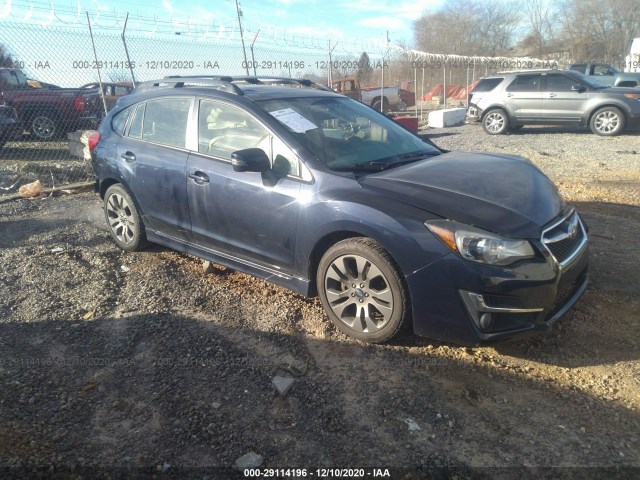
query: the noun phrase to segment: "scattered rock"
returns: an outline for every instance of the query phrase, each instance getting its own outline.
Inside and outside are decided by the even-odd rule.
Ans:
[[[407,424],[408,430],[410,432],[416,431],[420,431],[421,429],[421,427],[413,420],[408,418],[404,420],[404,423]]]
[[[246,469],[257,468],[261,466],[264,460],[262,456],[254,452],[249,452],[236,460],[235,464],[238,470],[242,470]]]
[[[283,396],[287,395],[287,394],[295,382],[294,378],[287,376],[286,377],[280,376],[275,376],[272,381],[273,384],[280,394]]]

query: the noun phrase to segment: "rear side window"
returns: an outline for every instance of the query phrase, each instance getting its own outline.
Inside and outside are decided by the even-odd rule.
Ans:
[[[479,81],[479,82],[472,90],[473,93],[484,92],[488,92],[492,90],[501,83],[505,79],[501,78],[487,78]]]
[[[142,138],[143,140],[164,145],[182,148],[186,148],[186,133],[189,111],[191,103],[191,98],[164,98],[160,99],[147,101],[144,116]]]
[[[113,131],[117,133],[118,135],[123,136],[127,120],[131,111],[131,108],[126,108],[114,116],[111,124]]]
[[[507,87],[507,91],[514,92],[534,92],[540,90],[541,78],[541,74],[530,74],[526,75],[518,75],[511,84]]]
[[[144,115],[145,107],[146,103],[143,103],[138,105],[133,116],[129,129],[128,136],[135,138],[142,138],[142,126]]]
[[[585,73],[587,65],[585,64],[575,64],[571,66],[570,65],[570,70],[576,71],[581,73]]]

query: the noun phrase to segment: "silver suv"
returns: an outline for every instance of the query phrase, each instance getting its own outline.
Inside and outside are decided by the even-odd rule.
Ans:
[[[636,128],[640,123],[640,88],[607,87],[583,74],[573,71],[548,70],[504,71],[481,79],[470,95],[467,116],[471,123],[481,122],[485,132],[492,135],[503,134],[519,129],[526,125],[562,125],[589,126],[594,134],[605,136],[619,135],[625,128]]]

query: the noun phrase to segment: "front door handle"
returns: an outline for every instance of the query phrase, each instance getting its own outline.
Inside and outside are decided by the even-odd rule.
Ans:
[[[209,178],[205,173],[198,171],[188,175],[189,178],[193,180],[196,184],[201,185],[208,183],[209,183]]]
[[[121,157],[128,162],[134,162],[136,159],[136,155],[129,151],[124,152],[126,153],[121,154]]]
[[[550,98],[558,97],[557,96],[557,94],[553,93],[549,93],[548,96]]]

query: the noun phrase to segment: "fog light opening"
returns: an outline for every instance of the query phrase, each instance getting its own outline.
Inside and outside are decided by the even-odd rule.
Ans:
[[[483,330],[489,330],[492,326],[494,322],[493,314],[489,313],[483,313],[480,318],[480,325]]]

